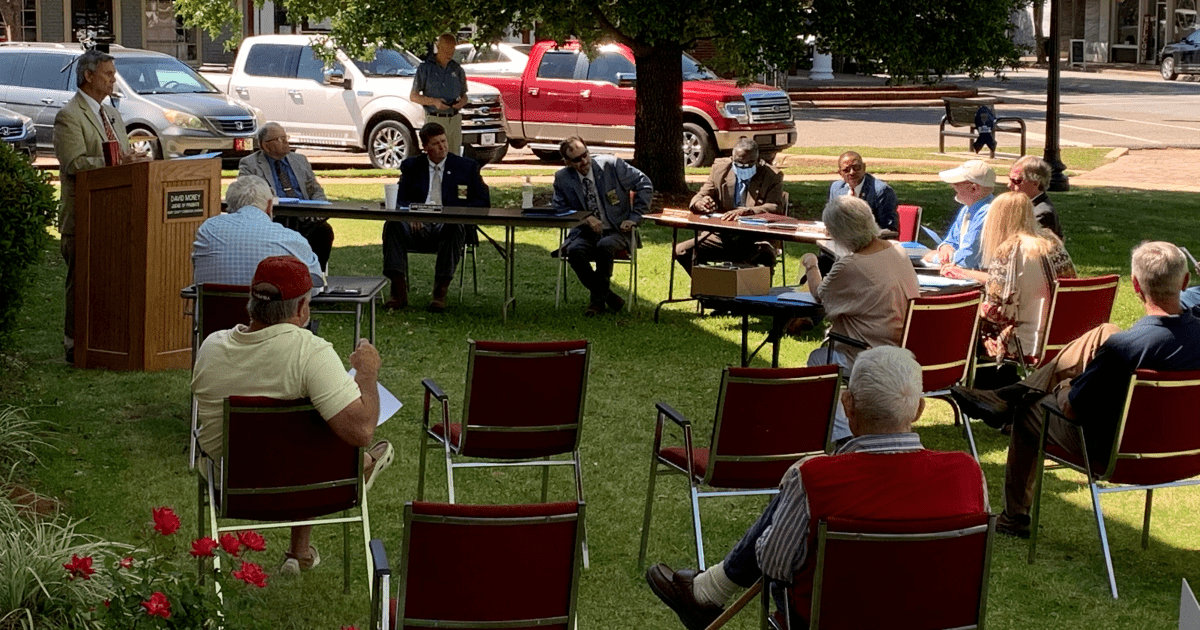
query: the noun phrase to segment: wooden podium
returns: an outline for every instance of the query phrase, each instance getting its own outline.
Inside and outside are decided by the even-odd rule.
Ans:
[[[178,291],[192,282],[191,248],[196,230],[205,219],[221,212],[220,158],[141,162],[77,173],[75,213],[76,232],[75,367],[121,370],[187,369],[191,364],[191,319],[184,311]]]

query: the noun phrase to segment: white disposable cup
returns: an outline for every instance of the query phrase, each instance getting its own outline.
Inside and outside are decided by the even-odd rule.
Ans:
[[[398,184],[385,184],[384,187],[385,209],[389,210],[393,210],[396,208],[398,192]]]

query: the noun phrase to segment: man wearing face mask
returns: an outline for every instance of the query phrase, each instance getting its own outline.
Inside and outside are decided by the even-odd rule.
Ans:
[[[723,220],[733,221],[742,216],[781,212],[783,208],[781,172],[759,158],[758,145],[752,140],[743,136],[733,148],[730,162],[719,161],[715,163],[708,179],[690,202],[690,210],[696,214],[709,214],[720,213]],[[701,232],[694,238],[678,244],[675,253],[675,259],[689,275],[693,264],[720,261],[759,264],[773,268],[775,264],[774,248],[751,234],[720,234],[716,232]]]

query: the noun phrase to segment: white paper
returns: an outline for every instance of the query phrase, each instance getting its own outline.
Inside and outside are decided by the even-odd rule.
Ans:
[[[402,408],[403,404],[388,390],[381,383],[377,382],[377,387],[380,403],[380,411],[377,426],[381,425],[385,422]],[[351,377],[355,376],[356,370],[351,368],[348,372]]]
[[[974,286],[979,283],[968,279],[958,279],[941,276],[921,275],[917,276],[919,286],[932,287]]]
[[[803,292],[791,291],[790,292],[782,293],[777,296],[779,300],[817,304],[816,300],[812,297],[811,293],[807,291]]]

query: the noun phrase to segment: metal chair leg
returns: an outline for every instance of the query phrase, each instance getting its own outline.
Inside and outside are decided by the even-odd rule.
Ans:
[[[1148,549],[1152,502],[1152,498],[1153,488],[1148,488],[1146,494],[1142,539],[1142,549]]]
[[[549,466],[542,466],[542,481],[541,502],[546,503],[548,499],[549,479]],[[550,458],[551,457],[547,456],[542,459],[549,462]]]
[[[1039,529],[1041,496],[1044,479],[1047,433],[1046,424],[1049,420],[1049,412],[1043,412],[1043,425],[1039,440],[1039,449],[1037,454],[1035,480],[1033,495],[1034,499],[1031,509],[1031,519],[1027,561],[1028,565],[1034,563]]]
[[[697,553],[699,571],[703,571],[707,569],[703,544],[702,528],[701,523],[698,499],[698,493],[693,481],[690,481],[691,485],[690,489],[694,526],[695,541]]]
[[[582,479],[582,465],[580,456],[578,450],[573,453],[574,470],[577,496],[578,503],[583,503],[584,499]],[[582,540],[583,568],[586,569],[590,568],[590,562],[587,527],[586,520],[580,523],[582,530]]]
[[[449,442],[449,430],[447,427],[447,437],[444,443],[445,461],[447,477],[448,501],[451,505],[455,503],[455,496],[453,474],[452,453]]]
[[[1118,593],[1111,556],[1102,509],[1100,505],[1098,488],[1095,482],[1089,479],[1089,485],[1096,519],[1098,527],[1098,531],[1106,568],[1107,575],[1111,593],[1114,599],[1118,599]]]
[[[421,432],[422,433],[419,450],[418,482],[417,493],[417,500],[422,501],[424,496],[426,453],[429,447],[427,443],[429,437],[426,430],[422,427]]]
[[[343,592],[348,595],[350,592],[350,553],[349,530],[349,521],[342,522],[343,536]],[[349,510],[344,510],[342,514],[343,518],[349,518]]]
[[[646,558],[648,545],[649,529],[651,521],[654,492],[658,474],[656,457],[653,453],[651,459],[650,472],[644,514],[640,546],[637,566],[639,570],[644,567]]]

